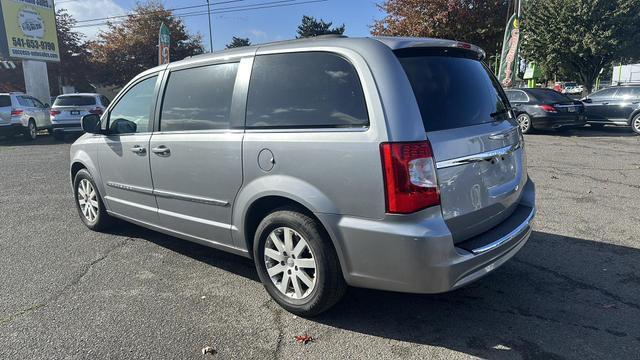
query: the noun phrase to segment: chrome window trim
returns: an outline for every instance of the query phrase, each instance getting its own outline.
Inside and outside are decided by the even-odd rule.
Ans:
[[[488,161],[496,157],[508,155],[521,147],[521,143],[519,142],[516,144],[507,146],[493,150],[471,155],[447,160],[439,161],[435,164],[437,169],[441,169],[456,166],[477,162]]]

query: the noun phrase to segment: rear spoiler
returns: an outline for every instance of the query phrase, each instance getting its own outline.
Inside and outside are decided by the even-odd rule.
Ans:
[[[411,48],[450,48],[463,49],[475,53],[478,60],[483,60],[487,57],[485,51],[481,48],[475,45],[463,42],[443,39],[425,38],[403,37],[373,37],[373,39],[377,40],[388,46],[393,50],[397,50]]]

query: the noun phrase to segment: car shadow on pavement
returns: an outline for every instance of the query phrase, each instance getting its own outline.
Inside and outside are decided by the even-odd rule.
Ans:
[[[639,136],[629,127],[624,127],[608,126],[601,128],[596,128],[588,126],[577,128],[556,131],[558,130],[536,130],[534,135],[554,135],[564,137],[586,137],[584,138],[593,137],[632,137]]]
[[[64,140],[60,140],[56,139],[51,135],[44,133],[37,136],[36,140],[30,140],[22,136],[0,136],[0,147],[9,146],[13,147],[18,146],[28,146],[49,145],[53,145],[62,143],[66,143],[70,144],[74,142],[80,135],[67,135]]]
[[[640,346],[640,249],[534,231],[529,242],[516,257],[488,276],[466,287],[449,293],[433,295],[402,294],[373,290],[350,288],[343,300],[325,314],[309,320],[328,326],[362,334],[405,342],[392,349],[400,358],[410,353],[412,344],[423,344],[446,348],[471,355],[486,358],[560,359],[567,358],[629,358],[632,351]],[[259,281],[252,261],[247,259],[125,223],[112,234],[137,237],[197,260],[255,281]]]

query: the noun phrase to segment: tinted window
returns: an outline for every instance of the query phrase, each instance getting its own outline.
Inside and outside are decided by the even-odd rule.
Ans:
[[[506,91],[506,93],[507,97],[510,102],[527,102],[528,98],[526,94],[522,91]]]
[[[556,91],[549,89],[530,89],[530,93],[534,95],[538,101],[545,103],[573,102],[572,99]]]
[[[110,102],[108,98],[104,96],[101,95],[100,97],[100,101],[102,105],[106,107],[107,106],[108,106]]]
[[[2,95],[4,96],[0,96],[0,107],[10,107],[11,105],[11,100],[10,96],[6,96]]]
[[[613,98],[614,95],[617,90],[616,88],[606,88],[608,89],[601,90],[591,94],[591,95],[587,96],[592,99],[602,99]]]
[[[341,57],[334,54],[319,52],[296,53],[256,56],[254,63],[250,81],[246,120],[247,127],[261,128],[266,127],[360,127],[368,125],[368,118],[364,96],[358,75],[352,65]]]
[[[165,92],[160,122],[161,131],[228,129],[230,125],[230,111],[235,80],[238,68],[238,63],[229,63],[176,71],[170,74]]]
[[[58,96],[54,102],[54,106],[87,106],[96,105],[95,97],[91,96]]]
[[[19,105],[27,107],[34,107],[36,106],[31,99],[28,98],[23,96],[18,96],[17,98]]]
[[[422,51],[398,52],[399,59],[409,79],[422,116],[426,132],[474,125],[508,118],[507,108],[500,92],[500,86],[493,76],[480,61],[471,58],[461,57],[444,56],[437,53],[426,55]]]
[[[34,104],[37,107],[43,108],[45,107],[44,104],[37,99],[35,98],[30,98],[30,99]]]
[[[623,100],[640,98],[640,88],[632,87],[625,87],[619,89],[615,96],[616,99],[621,99]]]
[[[157,76],[153,76],[138,83],[128,90],[126,94],[122,97],[118,101],[111,111],[109,117],[109,132],[114,134],[147,132],[151,130],[151,124],[150,119],[152,111],[153,98]]]

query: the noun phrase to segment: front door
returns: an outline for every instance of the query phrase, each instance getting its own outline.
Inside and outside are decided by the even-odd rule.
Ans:
[[[611,116],[610,110],[611,110],[610,104],[612,103],[615,94],[617,90],[616,88],[608,88],[594,93],[589,96],[590,102],[584,102],[585,109],[585,113],[589,121],[594,121],[603,122],[608,121]]]
[[[159,219],[161,226],[203,241],[232,247],[231,228],[232,203],[242,183],[242,130],[232,130],[232,124],[242,117],[242,110],[232,111],[232,100],[239,63],[224,63],[176,70],[172,70],[168,77],[159,119],[159,131],[153,133],[150,143],[150,161]]]
[[[151,224],[157,224],[157,206],[153,192],[153,188],[149,163],[149,144],[152,127],[152,110],[155,103],[156,85],[159,76],[155,75],[142,80],[130,87],[103,119],[108,118],[108,134],[101,139],[98,148],[98,158],[101,176],[105,190],[105,197],[109,210],[121,216]]]

